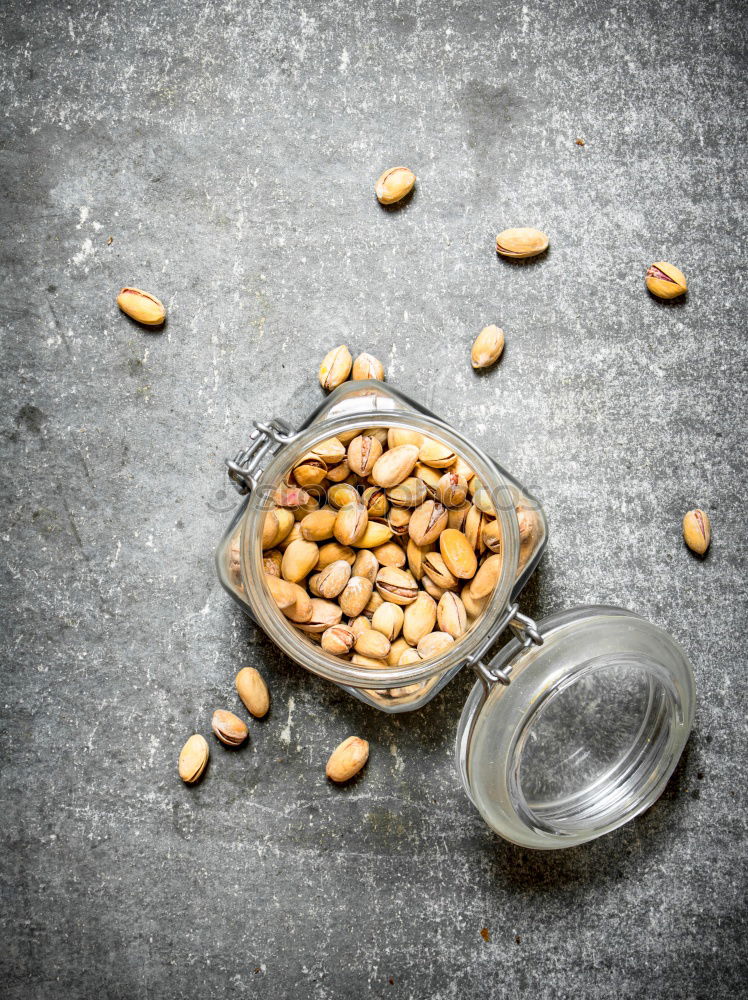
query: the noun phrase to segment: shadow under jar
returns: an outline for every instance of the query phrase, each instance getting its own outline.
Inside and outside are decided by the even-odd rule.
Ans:
[[[458,767],[465,790],[490,827],[507,839],[529,848],[552,849],[579,844],[608,832],[646,809],[661,793],[689,736],[694,710],[693,671],[686,657],[670,636],[632,613],[613,608],[581,607],[537,623],[520,612],[516,600],[538,563],[546,543],[547,525],[541,505],[504,469],[453,428],[388,385],[373,381],[342,384],[294,433],[280,421],[257,425],[248,445],[229,465],[229,475],[246,499],[232,520],[217,550],[218,574],[225,589],[287,655],[307,670],[338,685],[362,701],[389,714],[422,708],[462,667],[471,667],[478,679],[460,718],[457,741]],[[472,468],[492,501],[501,565],[496,585],[484,608],[465,633],[440,655],[404,665],[373,667],[356,664],[328,653],[284,617],[266,587],[261,534],[271,495],[303,457],[322,441],[371,428],[406,428],[443,443]],[[526,512],[533,527],[521,540],[519,523]],[[508,627],[516,637],[497,651],[496,646]]]

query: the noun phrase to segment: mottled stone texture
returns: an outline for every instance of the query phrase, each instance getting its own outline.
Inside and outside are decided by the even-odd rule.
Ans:
[[[319,3],[9,0],[0,11],[3,386],[3,593],[1,994],[8,998],[349,998],[735,998],[743,989],[745,966],[745,291],[745,7],[740,1],[609,5],[570,0]],[[472,678],[462,675],[417,716],[389,719],[285,661],[219,589],[212,552],[236,499],[224,476],[223,457],[245,441],[252,418],[302,418],[321,398],[314,369],[323,353],[341,340],[382,357],[391,381],[467,432],[543,497],[551,524],[550,546],[523,607],[535,615],[589,601],[637,608],[672,632],[693,658],[700,697],[693,737],[665,796],[648,814],[608,838],[572,851],[538,855],[504,844],[485,827],[459,787],[453,760],[453,733]],[[208,733],[212,709],[237,706],[232,677],[241,665],[257,664],[272,686],[273,709],[238,753],[215,744],[205,781],[193,790],[177,781],[176,755],[191,731]],[[329,787],[322,766],[331,747],[354,731],[373,744],[366,774],[347,789]],[[508,225],[536,225],[551,234],[550,253],[527,266],[502,262],[493,251],[494,234]],[[147,332],[120,315],[113,299],[125,282],[153,290],[170,308],[164,332]],[[687,300],[662,305],[644,291],[643,272],[657,258],[678,264],[691,282]],[[372,197],[375,177],[398,162],[417,171],[418,188],[405,208],[383,211]],[[480,377],[470,369],[468,348],[479,327],[492,321],[506,329],[507,348],[498,368]],[[682,546],[679,518],[695,504],[712,513],[715,541],[703,563]]]

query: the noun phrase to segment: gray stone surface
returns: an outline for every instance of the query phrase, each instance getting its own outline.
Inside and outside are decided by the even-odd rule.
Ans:
[[[3,392],[3,593],[1,994],[9,998],[355,997],[738,997],[745,986],[745,370],[745,15],[743,3],[415,2],[53,2],[12,0],[0,10]],[[245,441],[252,418],[303,417],[321,398],[314,371],[323,352],[341,340],[382,357],[392,382],[462,428],[543,497],[551,524],[550,547],[523,604],[534,615],[584,602],[608,601],[640,610],[673,633],[693,658],[700,695],[694,734],[663,799],[641,819],[589,847],[535,855],[498,840],[466,800],[454,770],[452,740],[471,677],[461,676],[415,717],[386,718],[285,661],[219,589],[212,554],[234,503],[221,460]],[[213,746],[207,778],[193,790],[177,781],[176,757],[187,734],[208,729],[213,707],[234,707],[233,674],[252,662],[269,678],[274,706],[240,753]],[[368,737],[374,749],[365,776],[347,789],[329,787],[322,770],[329,749],[351,731]],[[500,228],[526,223],[549,231],[552,250],[539,262],[517,267],[497,259],[491,244]],[[113,297],[125,282],[155,291],[170,307],[166,329],[150,334],[118,313]],[[379,209],[371,188],[381,169],[402,161],[418,172],[417,193],[400,212]],[[643,270],[656,258],[676,262],[691,281],[687,301],[662,305],[643,290]],[[504,326],[508,347],[497,369],[478,379],[467,364],[469,342],[487,321]],[[694,504],[711,511],[715,538],[707,560],[693,559],[680,540],[680,516]]]

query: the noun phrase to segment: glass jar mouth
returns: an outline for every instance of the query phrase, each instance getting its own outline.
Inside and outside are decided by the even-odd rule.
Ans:
[[[263,471],[247,505],[241,532],[241,564],[250,606],[260,622],[284,652],[307,669],[336,683],[357,688],[380,690],[419,683],[441,673],[468,657],[485,641],[497,618],[506,608],[515,581],[519,550],[519,534],[514,508],[514,492],[488,457],[460,434],[434,417],[381,407],[325,419],[292,436]],[[314,445],[341,432],[371,427],[395,427],[415,430],[446,442],[470,464],[492,498],[503,535],[503,559],[498,582],[481,616],[466,635],[442,655],[408,666],[377,669],[359,666],[331,656],[297,632],[282,615],[262,582],[264,575],[260,540],[264,514],[270,504],[271,494],[291,466],[287,450],[290,446],[300,455],[312,449]]]

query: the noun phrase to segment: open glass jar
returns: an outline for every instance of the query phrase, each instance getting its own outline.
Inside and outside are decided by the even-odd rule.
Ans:
[[[466,791],[489,825],[508,840],[534,848],[570,847],[615,828],[646,808],[660,794],[686,742],[693,717],[693,676],[689,662],[669,636],[630,613],[607,608],[581,608],[536,624],[520,612],[516,600],[537,565],[546,543],[547,523],[541,506],[513,477],[457,431],[388,385],[374,381],[346,383],[335,390],[295,433],[279,421],[257,425],[248,445],[229,465],[229,476],[246,499],[232,520],[217,550],[217,571],[225,589],[285,653],[306,669],[335,683],[365,703],[391,714],[422,708],[462,667],[470,666],[479,678],[460,719],[457,748],[459,769]],[[319,443],[343,433],[370,428],[404,428],[444,442],[474,470],[493,501],[502,558],[497,583],[482,613],[463,636],[443,653],[420,662],[375,668],[338,659],[288,624],[265,587],[261,535],[270,495],[293,467]],[[534,531],[520,542],[517,511],[532,511]],[[508,626],[516,637],[496,653],[494,648]]]

